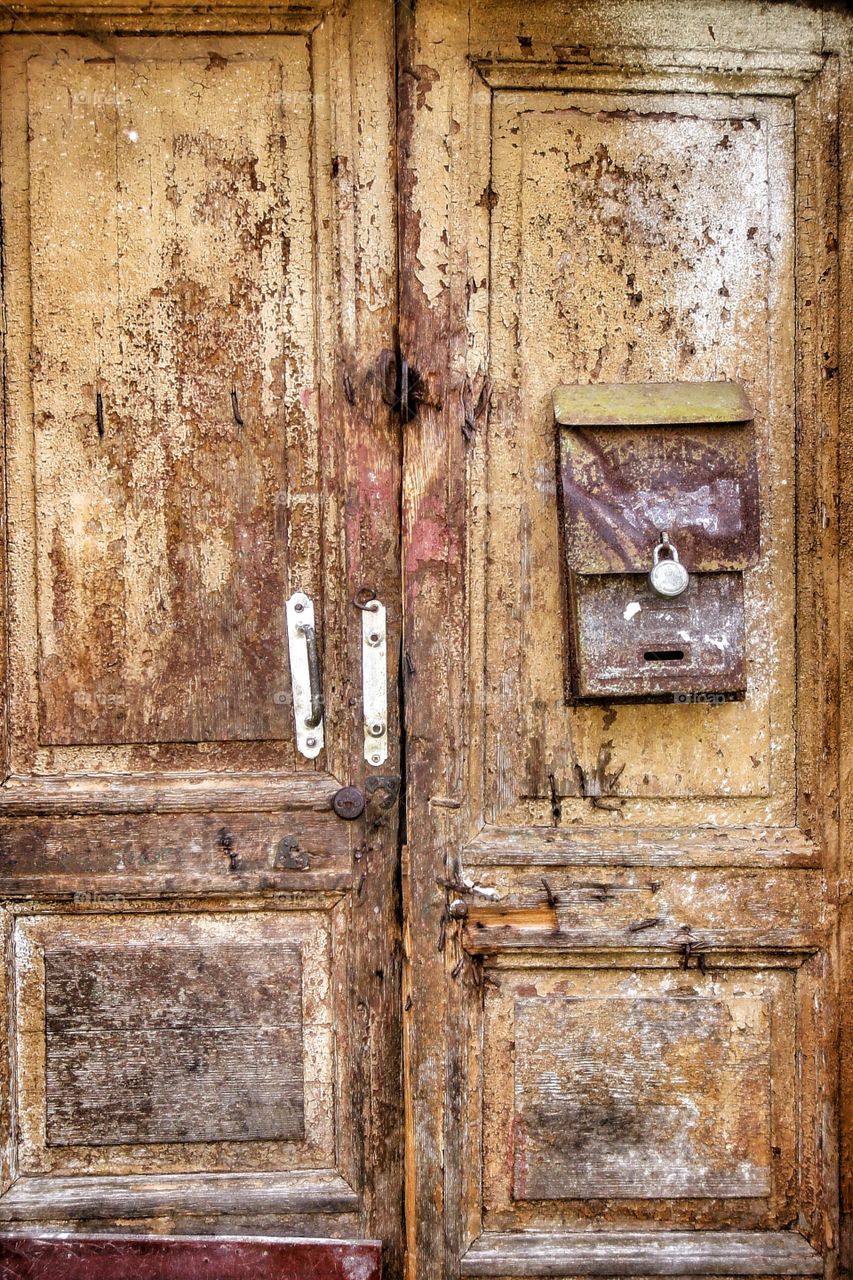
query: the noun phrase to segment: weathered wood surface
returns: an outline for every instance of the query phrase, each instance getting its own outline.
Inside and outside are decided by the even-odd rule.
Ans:
[[[820,849],[798,827],[697,827],[686,829],[659,827],[630,828],[623,824],[595,829],[581,826],[519,827],[486,826],[466,845],[465,862],[472,866],[532,865],[581,866],[589,864],[650,867],[676,866],[685,867],[724,867],[742,864],[758,866],[820,867]]]
[[[217,1280],[379,1280],[381,1269],[381,1243],[376,1241],[351,1241],[259,1239],[171,1239],[127,1236],[30,1238],[0,1235],[0,1270],[5,1280],[118,1280],[119,1276],[133,1275],[134,1280],[198,1280],[215,1275]]]
[[[194,772],[164,773],[155,770],[134,775],[122,771],[47,777],[11,777],[0,791],[0,816],[69,816],[105,813],[202,813],[212,810],[310,811],[327,813],[338,784],[332,776],[281,772],[259,773],[252,770],[210,772],[206,769]]]
[[[8,897],[42,892],[73,897],[80,903],[106,901],[110,895],[152,897],[191,892],[206,894],[269,890],[341,890],[351,885],[351,830],[331,813],[252,813],[210,810],[198,814],[142,815],[36,818],[0,821],[0,891]]]
[[[282,739],[293,737],[283,602],[293,585],[311,591],[318,541],[316,404],[306,390],[316,383],[314,335],[307,319],[314,313],[307,47],[272,41],[251,55],[227,49],[208,59],[157,57],[144,61],[31,58],[28,68],[38,586],[40,740],[75,744]],[[73,267],[85,253],[90,271]]]
[[[297,947],[186,946],[152,948],[86,947],[59,949],[45,953],[46,1140],[50,1146],[297,1139],[304,1137],[302,989],[301,953]]]
[[[3,44],[4,310],[11,453],[9,571],[14,652],[0,808],[0,894],[15,900],[19,998],[8,1040],[15,1112],[0,1212],[19,1222],[166,1225],[381,1237],[389,1277],[402,1274],[399,907],[397,830],[400,456],[398,426],[375,372],[379,351],[394,346],[397,292],[394,174],[393,6],[319,2],[185,12],[175,5],[95,4],[33,10],[30,34]],[[329,809],[339,785],[365,782],[360,686],[361,615],[351,602],[367,587],[388,605],[391,753],[362,821],[344,825]],[[294,754],[282,606],[299,586],[319,608],[327,748],[316,769]],[[174,943],[247,949],[227,978],[171,979],[155,958]],[[45,1017],[43,952],[77,952],[74,983]],[[266,1007],[260,951],[267,945],[277,989]],[[282,971],[296,947],[302,954],[304,992]],[[116,946],[116,971],[105,979],[95,952]],[[109,1008],[85,989],[88,960]],[[48,957],[48,1004],[62,984]],[[206,1019],[219,992],[221,1018]]]
[[[760,999],[744,998],[733,1005],[705,997],[611,998],[520,998],[515,1007],[514,1197],[520,1200],[701,1197],[712,1198],[763,1197],[771,1190],[770,1113],[770,1038],[768,1014]]]
[[[721,948],[731,951],[754,948],[778,952],[815,950],[828,943],[825,877],[820,872],[717,868],[679,870],[669,867],[623,870],[588,865],[575,871],[548,867],[544,875],[534,871],[483,871],[476,888],[481,892],[464,893],[468,908],[464,923],[466,948],[479,953],[537,947],[559,951],[576,947],[661,948],[694,956]]]
[[[360,1197],[334,1170],[315,1169],[305,1172],[211,1174],[133,1175],[111,1177],[21,1178],[0,1201],[0,1221],[53,1222],[84,1220],[120,1221],[126,1219],[161,1219],[165,1217],[202,1217],[215,1224],[217,1220],[264,1218],[270,1222],[292,1216],[310,1233],[312,1216],[358,1214]]]
[[[623,1232],[600,1233],[525,1233],[485,1235],[475,1243],[462,1260],[462,1275],[499,1277],[512,1276],[750,1276],[779,1277],[823,1274],[822,1260],[796,1232],[773,1233],[765,1232]]]
[[[336,1167],[349,1182],[339,1145],[345,1131],[336,1111],[349,1060],[349,1043],[336,1029],[347,959],[345,906],[294,894],[292,901],[254,909],[238,901],[228,910],[203,900],[159,910],[127,910],[123,902],[84,913],[73,909],[18,918],[16,936],[17,1158],[21,1172],[54,1176],[278,1171]],[[136,1000],[134,974],[149,992]]]
[[[489,967],[476,1063],[489,1084],[482,1101],[484,1227],[487,1231],[645,1228],[747,1230],[789,1227],[797,1215],[796,1176],[799,1150],[814,1140],[815,1116],[797,1107],[798,1077],[787,1028],[806,1015],[811,996],[798,957],[785,966],[736,953],[734,968],[715,967],[714,959],[662,964],[652,948],[642,959],[593,948],[566,959],[544,951],[533,964],[509,954]]]
[[[421,1277],[612,1274],[818,1274],[837,1275],[837,1234],[833,951],[838,789],[836,468],[838,389],[837,308],[839,77],[849,95],[849,19],[795,3],[768,14],[757,5],[519,5],[510,0],[475,0],[463,10],[443,0],[422,0],[400,17],[401,237],[401,334],[404,354],[420,377],[421,406],[405,438],[404,513],[408,807],[409,1242]],[[555,385],[741,379],[755,411],[761,526],[761,559],[745,573],[747,691],[744,701],[567,707],[564,696],[566,638],[551,396]],[[642,992],[654,973],[690,998],[718,981],[772,1014],[768,1056],[753,1055],[742,1092],[755,1105],[732,1148],[686,1160],[697,1132],[716,1142],[702,1103],[722,1087],[728,1024],[708,1059],[690,1036],[658,1065],[669,1074],[672,1114],[700,1113],[674,1160],[683,1193],[630,1179],[654,1153],[654,1133],[640,1155],[620,1129],[618,1061],[642,1061],[642,1034],[621,1045],[608,1000],[588,1005],[576,1031],[517,1032],[509,993],[577,998]],[[513,1085],[526,1044],[538,1065],[525,1080],[525,1097],[577,1099],[576,1069],[596,1034],[616,1103],[601,1109],[621,1198],[593,1199],[602,1168],[582,1170],[558,1152],[596,1111],[579,1100],[577,1122],[542,1127],[539,1191],[554,1185],[554,1199],[532,1202],[513,1197]],[[606,1252],[614,1233],[636,1229],[659,1257]],[[546,1060],[564,1049],[567,1062],[556,1084]],[[741,1164],[731,1155],[740,1138],[755,1145]],[[670,888],[641,889],[674,871]]]

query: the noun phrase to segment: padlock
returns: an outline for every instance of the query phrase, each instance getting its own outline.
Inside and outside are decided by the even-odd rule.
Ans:
[[[686,590],[689,583],[689,574],[684,565],[680,562],[676,548],[669,540],[668,534],[663,532],[660,541],[653,549],[653,563],[649,576],[650,585],[657,594],[666,598],[678,597]],[[662,558],[665,552],[666,558]]]

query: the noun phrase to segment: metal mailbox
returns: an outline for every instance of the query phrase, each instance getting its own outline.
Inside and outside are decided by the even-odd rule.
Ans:
[[[746,688],[743,571],[756,563],[759,555],[759,486],[751,407],[739,382],[625,384],[557,387],[553,397],[558,434],[559,486],[569,617],[569,694],[572,699],[652,698],[691,693],[743,693]]]

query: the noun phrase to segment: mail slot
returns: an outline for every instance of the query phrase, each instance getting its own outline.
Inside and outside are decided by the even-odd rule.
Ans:
[[[561,521],[567,584],[569,652],[568,693],[571,699],[655,698],[688,693],[744,694],[746,684],[743,572],[759,558],[759,490],[752,408],[739,382],[625,384],[557,387],[553,396],[558,433]]]

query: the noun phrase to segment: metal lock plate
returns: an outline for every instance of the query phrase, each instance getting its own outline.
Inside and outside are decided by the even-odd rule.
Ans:
[[[295,592],[286,603],[286,613],[289,655],[297,749],[305,758],[314,759],[319,755],[324,745],[323,699],[320,677],[317,638],[313,602],[303,592]]]
[[[387,618],[385,606],[376,598],[359,605],[362,611],[362,690],[364,725],[364,757],[367,763],[375,767],[384,763],[388,755],[387,647]]]

